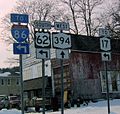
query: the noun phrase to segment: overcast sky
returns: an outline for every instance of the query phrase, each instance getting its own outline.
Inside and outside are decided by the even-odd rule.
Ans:
[[[1,37],[0,39],[0,68],[3,68],[11,66],[11,65],[6,62],[10,56],[13,56],[12,52],[6,50],[10,48],[6,48],[8,47],[5,42],[1,41]],[[12,9],[15,5],[16,3],[15,4],[16,0],[0,0],[0,20],[1,22],[1,18],[5,16],[5,14],[10,13]]]
[[[9,49],[5,42],[1,41],[1,37],[0,39],[0,68],[2,68],[12,66],[6,62],[10,56],[14,56],[13,55],[12,53],[14,52],[8,51],[6,50]],[[18,0],[0,0],[0,20],[1,22],[1,18],[5,16],[5,14],[7,14],[8,13],[9,14],[14,12],[11,12],[13,7],[16,5],[16,1]],[[110,4],[108,3],[112,3],[109,1],[120,1],[118,0],[104,0],[107,2],[104,2],[108,5]]]

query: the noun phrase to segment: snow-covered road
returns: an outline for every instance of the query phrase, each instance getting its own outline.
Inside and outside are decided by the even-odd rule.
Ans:
[[[74,107],[75,108],[66,109],[64,110],[64,114],[108,114],[107,101],[100,101],[96,103],[89,103],[88,106]],[[120,99],[115,99],[117,100],[110,100],[110,106],[111,114],[120,114]],[[0,114],[21,114],[21,111],[20,111],[16,109],[9,110],[5,109],[4,109],[0,111]],[[45,114],[61,114],[61,111],[56,112],[48,111],[50,112],[45,112]],[[26,113],[24,114],[42,114],[42,112],[38,113],[34,112],[33,110],[32,112]]]

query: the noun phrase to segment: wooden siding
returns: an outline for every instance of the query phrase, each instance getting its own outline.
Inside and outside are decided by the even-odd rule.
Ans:
[[[104,62],[102,62],[101,58],[101,54],[99,53],[84,53],[80,52],[72,51],[70,61],[70,70],[72,77],[72,92],[74,97],[76,98],[80,96],[87,97],[96,98],[100,98],[102,94],[101,91],[100,73],[101,70],[105,70],[104,66]],[[108,62],[108,70],[120,70],[120,54],[114,54],[116,53],[112,54],[112,61]]]

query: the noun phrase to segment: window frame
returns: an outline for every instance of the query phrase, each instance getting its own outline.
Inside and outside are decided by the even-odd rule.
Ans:
[[[116,93],[120,92],[120,71],[116,70],[111,71],[113,70],[109,70],[108,72],[107,70],[108,82],[109,86],[108,84],[109,88],[109,92],[112,93]],[[101,89],[102,93],[107,93],[106,79],[106,71],[104,70],[102,71],[100,71],[101,85]],[[114,87],[115,87],[113,84],[113,80],[111,79],[115,78],[116,79],[115,82],[116,84],[116,90],[114,90],[113,91],[113,87],[115,89]]]

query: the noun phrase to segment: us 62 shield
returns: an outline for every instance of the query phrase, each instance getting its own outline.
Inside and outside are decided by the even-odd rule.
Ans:
[[[35,48],[50,48],[51,46],[50,33],[48,32],[42,32],[36,31],[34,35],[35,37]]]
[[[29,30],[27,26],[25,25],[13,25],[11,29],[11,32],[14,39],[18,42],[22,42],[26,41],[26,40],[29,36]]]

